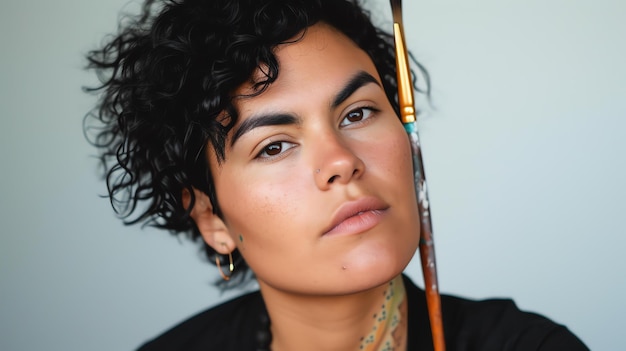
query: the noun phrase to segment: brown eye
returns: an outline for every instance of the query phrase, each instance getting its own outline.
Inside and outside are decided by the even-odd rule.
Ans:
[[[278,154],[282,151],[282,143],[278,142],[280,143],[274,143],[269,145],[264,148],[264,153],[268,155],[269,156],[274,156]]]
[[[348,113],[348,114],[346,117],[347,120],[351,122],[357,122],[363,119],[363,116],[364,114],[362,109],[358,109]]]
[[[273,142],[265,146],[257,156],[257,158],[264,159],[271,159],[275,157],[279,157],[287,151],[292,148],[296,146],[296,144],[290,142],[284,141],[276,141],[278,142]]]
[[[368,107],[360,107],[352,110],[347,113],[339,125],[343,127],[348,126],[354,123],[359,123],[364,121],[371,117],[374,112],[379,111],[374,108]]]

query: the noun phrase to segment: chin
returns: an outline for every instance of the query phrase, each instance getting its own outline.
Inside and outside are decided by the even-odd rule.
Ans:
[[[350,258],[341,268],[346,280],[358,286],[357,289],[365,289],[374,287],[385,284],[402,273],[411,260],[415,252],[415,249],[411,250],[402,249],[386,250],[379,248],[369,252],[359,252],[359,254]]]

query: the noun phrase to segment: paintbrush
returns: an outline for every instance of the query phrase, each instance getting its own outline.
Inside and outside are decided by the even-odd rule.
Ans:
[[[398,93],[398,99],[400,110],[400,118],[409,136],[412,150],[414,175],[420,220],[421,234],[419,248],[425,287],[426,296],[434,348],[435,351],[445,351],[444,335],[441,311],[441,302],[439,294],[434,245],[432,234],[432,227],[426,182],[417,127],[413,95],[413,86],[408,56],[404,36],[404,31],[402,19],[402,5],[401,0],[390,0],[394,23],[394,36],[396,52],[396,58]]]

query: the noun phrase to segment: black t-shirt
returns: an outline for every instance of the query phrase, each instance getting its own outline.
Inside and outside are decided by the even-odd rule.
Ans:
[[[504,299],[495,299],[476,301],[444,295],[441,298],[447,351],[492,351],[561,350],[576,351],[589,349],[565,327],[555,323],[540,315],[521,311],[516,306],[512,300]],[[262,350],[268,335],[268,318],[264,303],[258,290],[232,300],[203,312],[189,319],[142,346],[138,351],[253,351]],[[433,348],[424,291],[414,285],[408,278],[403,277],[408,299],[408,351],[432,350]]]

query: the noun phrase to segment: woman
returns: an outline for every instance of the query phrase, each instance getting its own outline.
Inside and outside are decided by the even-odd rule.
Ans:
[[[423,292],[401,274],[418,248],[419,228],[409,144],[398,114],[392,37],[375,28],[357,2],[345,0],[180,0],[157,5],[147,0],[141,17],[123,24],[119,32],[106,46],[89,54],[90,64],[103,78],[102,95],[96,116],[104,126],[93,142],[101,148],[112,204],[129,223],[147,221],[170,230],[204,240],[209,258],[215,260],[225,281],[245,281],[249,265],[261,290],[199,314],[143,346],[141,350],[417,350],[432,348]],[[510,300],[476,302],[445,296],[441,298],[448,350],[471,350],[587,349],[569,330],[537,315],[520,312]]]

